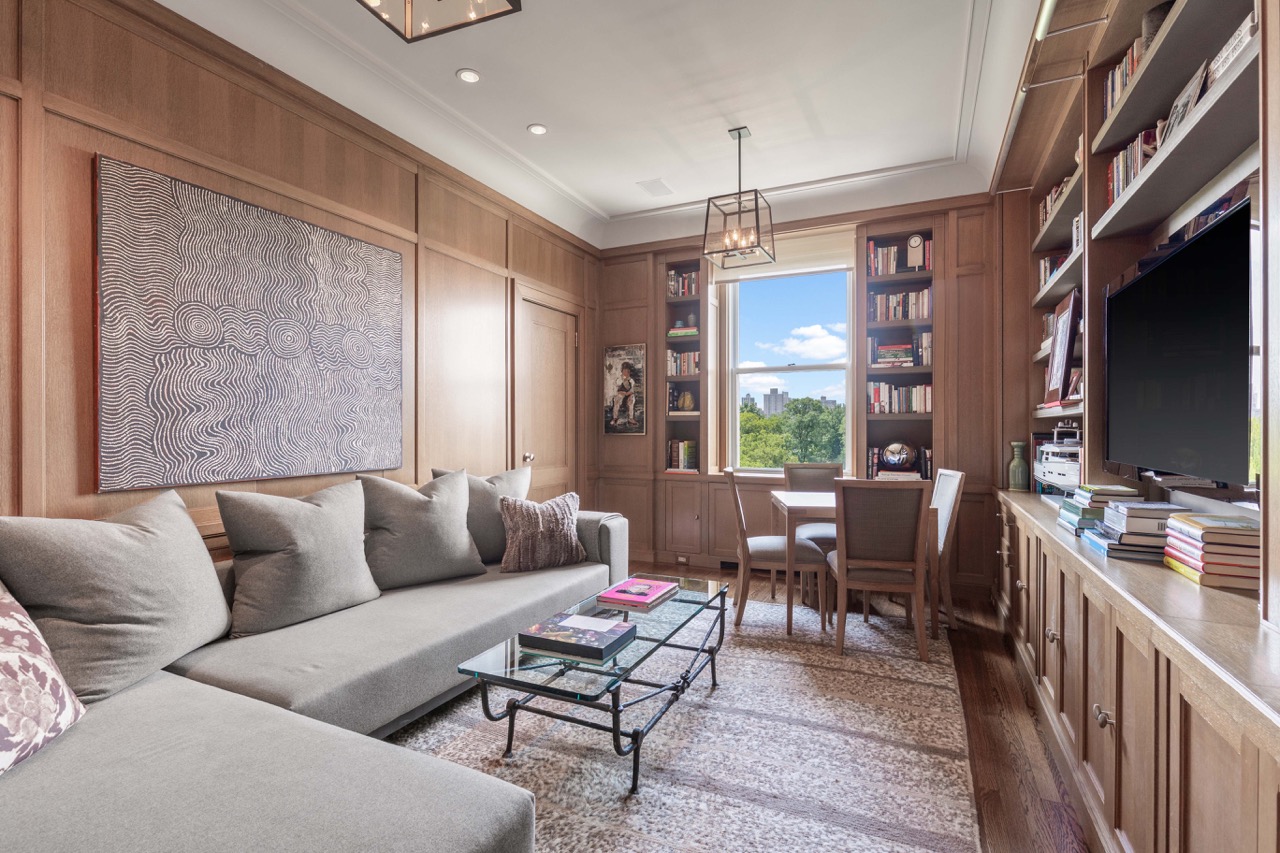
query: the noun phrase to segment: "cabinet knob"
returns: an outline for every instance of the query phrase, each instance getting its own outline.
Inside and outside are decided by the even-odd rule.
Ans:
[[[527,452],[523,454],[522,459],[525,462],[533,462],[536,458],[536,454],[531,452]]]
[[[1052,644],[1057,642],[1060,638],[1060,634],[1051,628],[1050,627],[1046,627],[1044,634],[1047,641]]]
[[[1100,728],[1106,729],[1109,726],[1115,725],[1115,721],[1107,711],[1103,710],[1099,704],[1093,704],[1092,709],[1094,717]]]
[[[1015,581],[1015,586],[1018,591],[1025,591],[1027,588],[1027,584],[1023,581],[1019,579]]]

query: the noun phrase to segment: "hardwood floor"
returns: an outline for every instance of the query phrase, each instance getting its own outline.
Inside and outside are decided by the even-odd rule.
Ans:
[[[992,605],[956,602],[961,629],[950,633],[971,749],[970,757],[983,849],[989,853],[1026,853],[1033,851],[1080,853],[1088,849],[1082,826],[1047,745],[1046,737],[1015,667],[1013,656],[998,628],[996,615]],[[667,563],[631,563],[632,572],[654,572],[727,581],[734,593],[736,573]],[[753,600],[769,601],[768,582],[753,580],[750,596]],[[778,600],[783,600],[783,588],[779,583]]]

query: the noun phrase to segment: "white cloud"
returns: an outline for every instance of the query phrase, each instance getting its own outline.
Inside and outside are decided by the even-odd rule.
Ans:
[[[757,342],[756,347],[787,356],[792,356],[811,361],[830,362],[841,360],[847,356],[847,342],[845,338],[834,334],[826,327],[819,324],[792,329],[790,337],[785,338],[779,343],[763,343]],[[838,327],[844,324],[831,324]]]
[[[824,396],[829,399],[844,402],[846,394],[846,386],[842,383],[837,383],[815,390],[810,396],[816,399]]]
[[[741,374],[739,378],[740,393],[764,394],[774,389],[784,392],[788,388],[786,379],[777,375],[769,374]]]
[[[826,328],[832,332],[842,335],[847,333],[848,329],[847,323],[841,322],[837,323],[826,324]]]

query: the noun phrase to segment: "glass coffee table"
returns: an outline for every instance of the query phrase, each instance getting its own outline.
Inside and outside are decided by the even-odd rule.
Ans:
[[[597,606],[594,595],[569,608],[564,612],[628,621],[637,625],[637,637],[613,659],[600,664],[578,662],[524,650],[514,637],[459,665],[458,672],[475,677],[480,683],[483,713],[491,721],[508,721],[508,736],[504,757],[511,758],[517,712],[522,711],[609,733],[618,756],[632,756],[631,794],[638,791],[641,746],[645,737],[706,668],[710,668],[712,686],[717,685],[716,658],[724,640],[727,585],[720,582],[639,573],[633,577],[675,582],[679,588],[677,595],[645,614]],[[679,675],[668,681],[642,679],[644,665],[659,652],[687,654],[687,664]],[[658,699],[656,709],[642,726],[624,730],[622,722],[623,711]],[[494,714],[488,694],[491,686],[512,689],[524,695],[507,698],[504,709]],[[607,715],[607,722],[555,711],[555,703],[569,703]],[[701,617],[692,632],[693,640],[701,634],[701,642],[674,642],[674,637]],[[629,688],[630,698],[623,697],[624,688]]]

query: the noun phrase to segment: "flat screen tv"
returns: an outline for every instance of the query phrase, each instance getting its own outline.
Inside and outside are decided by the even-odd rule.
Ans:
[[[1245,200],[1157,261],[1128,284],[1109,291],[1105,311],[1106,383],[1106,459],[1114,466],[1191,476],[1233,485],[1250,484],[1250,325],[1251,223],[1249,201]]]

